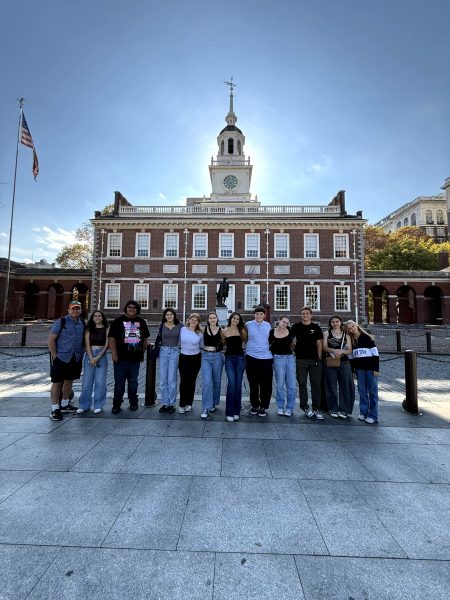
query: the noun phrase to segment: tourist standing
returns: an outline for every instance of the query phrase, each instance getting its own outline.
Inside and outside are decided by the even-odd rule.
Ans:
[[[308,418],[315,418],[319,420],[323,420],[323,416],[320,410],[321,396],[322,370],[322,344],[323,334],[319,325],[312,322],[312,310],[308,307],[302,307],[300,315],[301,321],[293,325],[291,329],[292,338],[295,339],[296,374],[299,387],[300,403],[300,408],[304,410],[305,414]],[[308,397],[307,384],[309,376],[311,391],[311,409],[308,404]]]
[[[175,311],[171,308],[166,308],[163,312],[160,328],[161,342],[159,356],[159,381],[162,405],[159,410],[160,413],[174,413],[175,409],[177,390],[178,368],[180,351],[179,346],[180,334],[181,330],[184,325],[178,319]]]
[[[114,377],[115,381],[112,414],[118,414],[121,410],[126,383],[128,383],[128,397],[130,411],[138,410],[138,379],[141,361],[143,362],[148,339],[150,334],[145,320],[139,316],[141,308],[139,303],[132,299],[124,305],[124,315],[117,317],[111,325],[108,336],[114,368]]]
[[[265,314],[265,309],[259,306],[254,309],[254,320],[247,322],[248,339],[246,349],[246,371],[250,389],[250,398],[251,406],[250,415],[258,415],[262,417],[266,416],[270,401],[272,390],[273,368],[273,359],[272,354],[269,348],[269,335],[271,328],[269,323],[264,320]]]
[[[354,394],[352,372],[349,359],[352,349],[351,340],[349,335],[344,330],[342,319],[339,316],[335,315],[329,319],[329,329],[324,333],[323,344],[323,349],[326,354],[324,368],[325,386],[327,403],[332,417],[345,419],[351,414]]]
[[[195,392],[195,386],[197,378],[201,365],[201,358],[200,345],[203,331],[200,326],[200,316],[196,313],[192,313],[188,318],[186,326],[181,328],[180,335],[180,354],[179,358],[180,388],[179,413],[183,414],[191,411]]]
[[[288,417],[292,416],[295,404],[296,388],[296,362],[292,347],[292,337],[289,326],[290,322],[288,316],[280,316],[277,327],[269,332],[269,343],[270,349],[273,355],[273,367],[275,376],[276,388],[276,399],[278,410],[278,415]]]
[[[227,376],[226,405],[226,421],[231,422],[238,421],[240,417],[242,398],[242,386],[243,376],[245,369],[245,357],[243,347],[248,338],[247,331],[241,315],[235,312],[229,316],[227,327],[223,331],[226,346],[225,355],[225,369]]]
[[[203,342],[201,363],[202,383],[202,408],[201,419],[207,419],[210,412],[214,412],[219,404],[220,400],[221,381],[224,364],[223,348],[224,338],[222,329],[218,324],[218,317],[215,311],[211,311],[208,315],[206,325],[203,334]]]
[[[55,421],[60,421],[64,418],[62,413],[74,414],[78,408],[70,403],[70,398],[72,394],[73,380],[80,378],[84,351],[84,339],[85,325],[80,316],[82,307],[80,301],[71,301],[68,306],[68,315],[57,320],[52,325],[48,338],[48,347],[51,354],[52,362],[50,373],[52,383],[51,390],[51,409],[50,418]]]
[[[378,422],[378,386],[379,364],[379,354],[373,338],[354,321],[350,320],[346,322],[346,327],[352,342],[351,365],[356,375],[358,386],[358,391],[360,400],[359,415],[359,420],[364,421],[369,424],[374,424]]]
[[[94,414],[100,414],[106,401],[107,387],[107,378],[108,364],[107,351],[109,343],[107,338],[108,326],[107,320],[105,314],[98,310],[93,312],[87,323],[85,335],[85,352],[82,386],[77,414],[81,414],[90,410],[92,403],[92,392],[94,388]]]

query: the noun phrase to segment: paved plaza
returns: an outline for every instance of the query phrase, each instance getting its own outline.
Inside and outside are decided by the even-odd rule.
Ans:
[[[382,354],[380,382],[380,423],[373,427],[357,421],[357,405],[352,419],[312,422],[301,416],[297,403],[294,418],[277,417],[273,400],[267,418],[243,416],[239,423],[225,423],[223,398],[219,410],[206,422],[200,421],[200,378],[192,414],[161,415],[155,407],[112,415],[109,409],[99,415],[65,417],[62,423],[49,420],[48,354],[26,347],[0,352],[0,600],[74,599],[243,600],[376,600],[447,599],[450,595],[450,356],[419,357],[419,403],[423,416],[406,415],[399,409],[405,393],[403,356]]]

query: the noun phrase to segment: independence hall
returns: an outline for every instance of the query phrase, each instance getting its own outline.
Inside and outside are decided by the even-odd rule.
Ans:
[[[120,315],[126,300],[135,299],[142,304],[142,315],[151,322],[159,321],[164,307],[174,308],[182,320],[191,312],[199,312],[204,319],[208,310],[215,308],[217,287],[225,276],[230,287],[226,301],[228,312],[237,311],[249,318],[256,304],[269,304],[272,318],[285,314],[297,317],[302,306],[308,305],[314,310],[314,319],[326,326],[329,316],[335,313],[345,319],[357,317],[365,321],[365,301],[363,256],[364,240],[362,212],[347,214],[343,190],[328,203],[321,205],[306,205],[296,204],[275,206],[261,203],[251,194],[252,163],[244,154],[245,136],[236,125],[237,120],[233,105],[233,91],[231,87],[228,113],[225,118],[226,124],[217,137],[217,156],[210,159],[209,169],[211,188],[209,195],[198,198],[186,198],[185,206],[137,206],[129,202],[120,192],[116,192],[113,213],[106,216],[97,211],[92,222],[95,230],[94,263],[92,278],[91,310],[99,307],[110,317]]]

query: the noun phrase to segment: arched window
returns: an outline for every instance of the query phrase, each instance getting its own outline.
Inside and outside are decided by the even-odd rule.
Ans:
[[[239,139],[237,142],[237,150],[238,155],[241,155],[242,153],[242,147],[241,142]]]
[[[426,210],[426,224],[432,224],[433,222],[433,218],[432,211],[433,210],[430,209]]]
[[[222,139],[220,146],[220,154],[223,155],[224,155],[224,142]]]
[[[229,138],[228,141],[228,154],[234,154],[234,142],[233,138]]]
[[[444,222],[443,211],[440,209],[436,211],[436,218],[437,224],[441,224],[440,225],[444,224]]]
[[[412,226],[416,226],[416,215],[414,212],[411,216],[411,224]]]
[[[396,226],[398,230],[399,227],[400,229],[402,225],[401,221],[398,221]]]
[[[406,226],[404,227],[408,226],[408,218],[406,217],[403,222],[403,226]]]

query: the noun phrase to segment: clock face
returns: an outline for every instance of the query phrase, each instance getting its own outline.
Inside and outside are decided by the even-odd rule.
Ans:
[[[233,175],[228,175],[224,178],[223,183],[224,185],[227,189],[231,190],[236,188],[238,184],[238,179]]]

